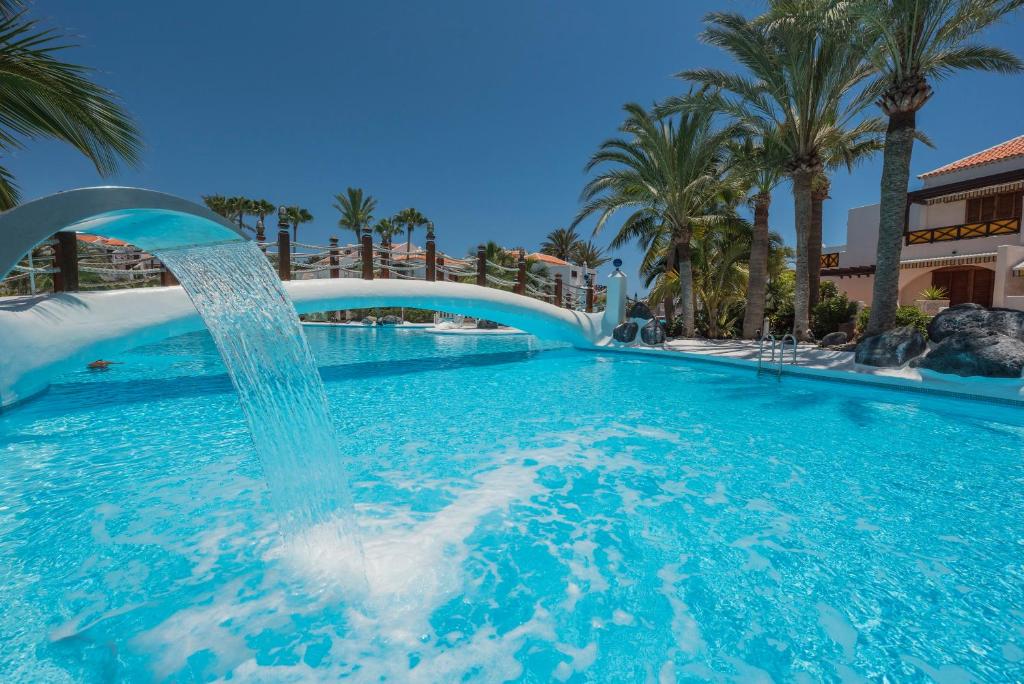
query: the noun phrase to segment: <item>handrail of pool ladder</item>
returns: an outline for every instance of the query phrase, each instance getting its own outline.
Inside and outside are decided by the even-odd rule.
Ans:
[[[770,352],[771,353],[770,362],[774,363],[776,350],[776,339],[772,333],[764,333],[759,340],[758,362],[757,372],[759,376],[762,372],[763,364],[764,346],[766,339],[771,341]]]
[[[786,334],[782,339],[780,345],[780,358],[778,368],[778,378],[781,380],[782,368],[785,363],[785,353],[787,341],[788,340],[792,342],[792,359],[791,364],[796,366],[797,360],[797,351],[798,341],[794,334]]]

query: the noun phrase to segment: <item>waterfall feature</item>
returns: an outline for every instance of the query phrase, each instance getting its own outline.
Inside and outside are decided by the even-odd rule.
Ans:
[[[265,256],[252,241],[231,241],[216,244],[153,250],[176,276],[203,319],[218,348],[238,394],[271,494],[272,502],[287,539],[316,526],[320,542],[334,543],[323,537],[324,528],[336,529],[341,547],[356,550],[349,486],[328,408],[324,387],[292,303]]]

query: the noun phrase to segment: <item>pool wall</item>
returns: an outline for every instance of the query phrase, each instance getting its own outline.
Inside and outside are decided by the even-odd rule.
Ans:
[[[19,402],[45,389],[53,377],[97,359],[114,357],[124,350],[204,328],[201,319],[181,286],[125,290],[0,298],[0,407]],[[524,330],[543,339],[567,342],[583,349],[608,344],[616,308],[607,316],[573,311],[504,291],[459,283],[391,280],[320,279],[284,283],[298,313],[389,306],[404,306],[453,312],[492,320]]]

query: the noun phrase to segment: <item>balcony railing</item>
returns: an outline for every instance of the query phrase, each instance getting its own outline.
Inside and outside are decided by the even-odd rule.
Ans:
[[[820,260],[820,268],[835,268],[839,267],[839,262],[840,252],[833,252],[831,253],[826,253],[821,255]]]
[[[938,228],[917,230],[906,232],[905,245],[929,244],[936,242],[959,240],[1020,233],[1021,221],[1019,217],[984,222],[963,224]]]

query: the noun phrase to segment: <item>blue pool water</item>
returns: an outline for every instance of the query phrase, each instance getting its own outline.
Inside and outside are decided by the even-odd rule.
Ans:
[[[45,395],[0,415],[0,682],[215,681],[595,681],[1008,681],[1024,677],[1024,414],[1012,408],[790,378],[782,381],[724,367],[543,346],[531,337],[437,337],[417,331],[306,327],[324,379],[342,453],[354,464],[350,474],[370,585],[356,590],[330,547],[310,556],[283,543],[238,402],[208,335],[188,335],[123,355],[112,371],[71,373]]]

